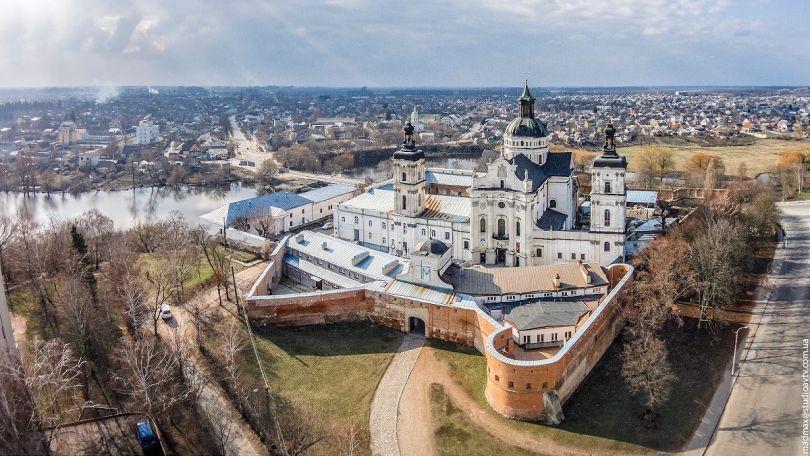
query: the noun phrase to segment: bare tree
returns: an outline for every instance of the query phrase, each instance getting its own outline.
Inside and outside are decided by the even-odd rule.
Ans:
[[[224,367],[227,374],[227,380],[235,390],[238,386],[240,370],[239,368],[240,364],[239,356],[246,345],[245,336],[240,325],[236,321],[232,321],[220,334],[218,343],[220,354],[224,362]]]
[[[149,310],[146,305],[147,294],[140,279],[135,274],[127,274],[123,279],[116,284],[115,289],[123,305],[124,314],[128,324],[131,328],[135,337],[139,335],[139,329]]]
[[[156,417],[187,397],[188,391],[180,378],[175,354],[155,338],[143,337],[135,340],[128,339],[119,344],[115,352],[120,368],[112,374],[119,391],[130,396],[146,411]]]
[[[179,248],[173,249],[165,253],[166,260],[174,282],[174,287],[177,294],[177,302],[182,303],[185,298],[184,282],[190,277],[193,270],[199,264],[197,255],[195,250],[185,245]]]
[[[67,421],[68,417],[76,417],[79,401],[75,396],[76,391],[80,386],[79,380],[82,370],[83,361],[75,357],[69,345],[58,339],[52,339],[46,342],[38,340],[33,341],[29,350],[23,350],[22,363],[26,387],[33,401],[36,412],[36,418],[39,422],[41,428],[51,427]]]
[[[160,242],[163,233],[165,228],[162,224],[150,221],[144,222],[138,221],[130,230],[130,231],[140,247],[146,253],[152,253],[156,251]]]
[[[290,406],[282,406],[276,408],[273,418],[274,431],[271,440],[276,443],[279,453],[283,456],[299,456],[304,454],[313,446],[324,439],[325,435],[320,418],[308,411],[298,408],[294,409]]]
[[[161,317],[161,306],[167,302],[172,286],[173,280],[165,265],[158,263],[155,270],[146,272],[147,281],[150,285],[151,303],[150,309],[154,331],[154,335],[158,336],[157,324]]]
[[[645,333],[631,343],[625,345],[622,355],[622,374],[633,392],[643,395],[646,408],[645,419],[650,420],[654,418],[656,409],[669,397],[674,376],[667,359],[668,353],[663,341],[655,337],[650,333]]]
[[[98,270],[100,261],[108,257],[107,249],[109,240],[114,230],[114,226],[113,221],[94,208],[84,213],[79,219],[79,225],[82,230],[90,242],[92,249],[91,256],[92,256],[96,270]]]
[[[193,237],[198,247],[203,253],[208,263],[212,270],[212,280],[217,287],[219,306],[223,306],[221,289],[224,288],[226,293],[226,299],[230,301],[229,291],[228,287],[229,281],[229,274],[230,260],[225,256],[220,246],[219,237],[209,235],[201,228],[194,231]]]
[[[37,454],[42,452],[39,443],[42,437],[36,426],[36,411],[26,388],[24,375],[17,360],[7,357],[0,357],[0,454]]]
[[[212,403],[209,409],[209,423],[212,429],[211,433],[220,454],[229,454],[233,453],[232,445],[236,435],[236,422],[230,416],[224,408],[217,403]]]
[[[0,215],[0,270],[4,274],[8,273],[4,263],[4,252],[5,248],[12,240],[14,235],[16,222],[11,217],[4,215]],[[7,287],[7,282],[3,284]]]

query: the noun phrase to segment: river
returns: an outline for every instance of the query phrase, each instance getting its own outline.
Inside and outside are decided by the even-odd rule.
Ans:
[[[190,222],[195,222],[200,215],[211,211],[227,203],[256,196],[256,189],[233,183],[229,188],[216,189],[191,187],[171,188],[142,188],[134,190],[89,192],[76,195],[64,194],[54,194],[48,195],[40,193],[25,196],[21,193],[0,193],[0,215],[14,216],[19,207],[24,206],[29,209],[40,223],[46,223],[50,218],[65,219],[74,218],[91,209],[95,208],[112,219],[117,229],[128,229],[138,221],[165,219],[171,211],[178,211]]]
[[[116,228],[124,230],[129,228],[139,221],[164,219],[171,211],[178,211],[190,222],[195,222],[199,216],[231,202],[256,196],[256,189],[236,183],[227,188],[217,189],[193,187],[167,188],[142,188],[134,190],[85,192],[77,195],[36,193],[25,196],[21,193],[0,193],[0,215],[14,216],[20,206],[26,206],[40,223],[46,223],[50,218],[63,219],[74,218],[91,209],[95,208],[112,219]],[[425,165],[432,167],[463,169],[473,169],[478,160],[458,158],[430,159]],[[386,178],[386,171],[379,167],[357,168],[351,177],[371,177],[378,181]]]

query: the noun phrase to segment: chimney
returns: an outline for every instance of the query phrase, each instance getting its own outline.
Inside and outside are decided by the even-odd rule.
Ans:
[[[592,277],[590,271],[587,266],[580,261],[579,260],[578,265],[579,269],[584,279],[586,284],[591,284],[592,282]]]
[[[322,250],[327,250],[327,243],[325,240],[322,244]]]
[[[558,290],[560,288],[561,282],[559,273],[555,273],[555,275],[553,281],[554,288]]]
[[[300,233],[296,235],[295,240],[298,244],[302,244],[304,242],[305,238],[304,234],[302,233]]]

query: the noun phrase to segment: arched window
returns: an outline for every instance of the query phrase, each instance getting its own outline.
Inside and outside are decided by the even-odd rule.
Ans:
[[[404,182],[408,179],[406,179],[406,174],[404,171],[402,174],[402,182]]]
[[[354,218],[354,222],[355,224],[359,223],[359,217],[355,216]]]
[[[609,209],[605,209],[604,212],[604,225],[605,227],[609,227],[611,222],[611,216],[610,211]]]
[[[405,210],[406,208],[406,195],[402,195],[402,209]]]
[[[486,220],[485,218],[481,218],[480,221],[480,232],[482,233],[486,233],[487,230],[486,225]]]
[[[517,220],[516,221],[515,230],[515,234],[516,236],[520,236],[521,232],[521,224],[519,219]]]
[[[549,207],[551,208],[555,208],[557,207],[557,203],[555,199],[553,199],[549,201]]]
[[[610,181],[606,181],[604,184],[604,192],[607,193],[611,193],[611,183]]]
[[[497,226],[498,236],[503,238],[506,234],[506,226],[505,219],[502,218],[498,220]]]
[[[500,188],[503,189],[505,184],[504,185],[504,180],[500,180]]]
[[[609,252],[610,250],[610,244],[607,240],[605,243],[604,241],[604,247],[603,247],[605,252]]]

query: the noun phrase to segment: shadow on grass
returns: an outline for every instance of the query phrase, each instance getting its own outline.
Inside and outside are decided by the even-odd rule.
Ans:
[[[290,356],[337,356],[382,353],[393,353],[403,338],[403,333],[382,326],[378,326],[366,321],[362,321],[292,327],[282,327],[270,326],[254,328],[255,336],[273,344]]]
[[[645,427],[642,417],[644,410],[641,397],[631,392],[621,375],[622,362],[621,353],[623,342],[621,337],[617,338],[588,377],[564,406],[565,419],[559,428],[572,432],[591,435],[634,444],[661,451],[676,451],[688,439],[697,427],[705,409],[708,405],[732,355],[734,340],[734,326],[722,326],[712,330],[697,328],[696,320],[686,319],[682,328],[668,327],[665,332],[670,363],[675,377],[669,399],[658,409],[659,417],[655,427]]]
[[[676,377],[669,400],[658,411],[660,416],[655,427],[646,427],[642,418],[644,410],[642,397],[631,392],[621,375],[622,362],[621,355],[623,342],[621,336],[617,338],[591,372],[564,406],[565,419],[559,427],[552,427],[539,423],[514,423],[517,427],[526,431],[547,434],[562,443],[578,444],[584,447],[599,446],[605,444],[580,438],[586,436],[600,438],[659,451],[675,451],[692,435],[709,403],[730,359],[733,350],[735,326],[720,326],[713,329],[697,329],[695,320],[686,319],[683,327],[670,326],[665,330],[670,362]],[[472,348],[430,339],[430,345],[437,349],[437,355],[447,363],[455,379],[460,382],[477,401],[487,407],[484,392],[486,377],[486,363],[484,357]]]

